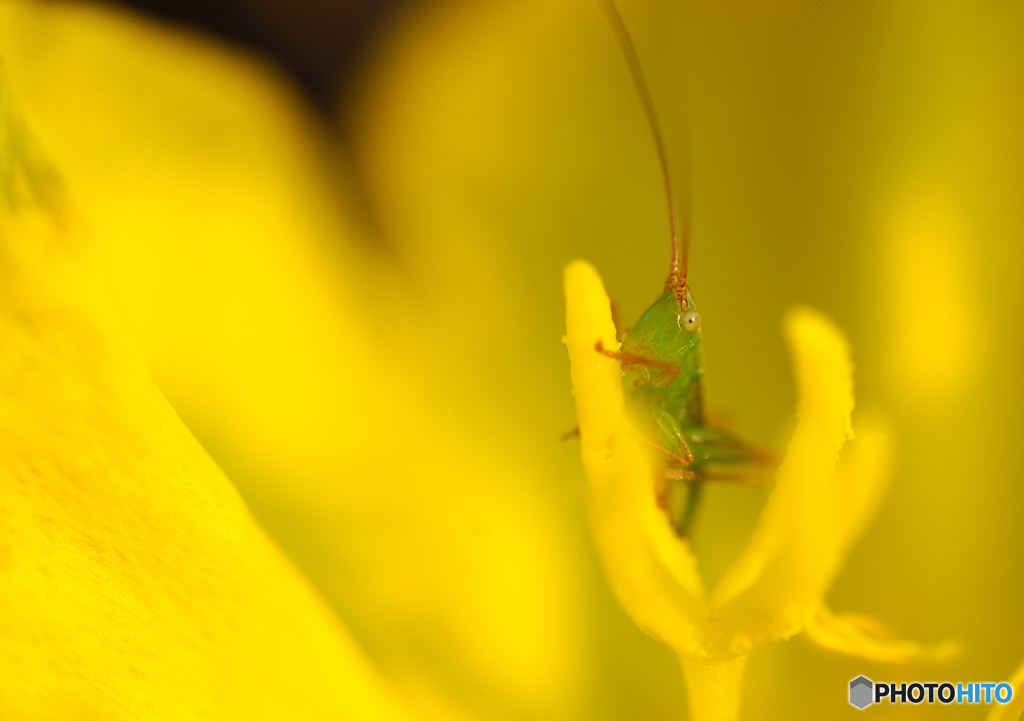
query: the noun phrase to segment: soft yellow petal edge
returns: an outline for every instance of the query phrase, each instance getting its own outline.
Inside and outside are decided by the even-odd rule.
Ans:
[[[844,447],[837,464],[831,486],[834,511],[836,520],[835,536],[837,562],[841,562],[849,550],[862,536],[867,526],[874,517],[888,489],[893,452],[892,436],[887,424],[878,418],[858,418],[856,425],[856,437]]]
[[[609,439],[621,431],[626,423],[620,366],[618,362],[595,351],[595,345],[599,340],[605,348],[618,349],[615,326],[611,315],[610,302],[599,276],[593,266],[583,261],[574,261],[564,271],[564,286],[566,301],[566,341],[571,361],[571,372],[579,422],[584,461],[589,469],[599,469],[608,464],[611,455],[608,448]]]
[[[63,235],[68,223],[56,224],[41,212],[22,208],[0,214],[0,490],[0,718],[351,718],[404,719],[405,712],[329,611],[258,528],[235,491],[153,385],[116,309],[108,304],[97,274],[82,256],[83,243]]]
[[[548,433],[527,425],[543,403],[519,403],[520,418],[500,398],[544,393],[524,369],[531,355],[485,302],[462,303],[488,318],[493,344],[466,317],[440,316],[421,282],[409,283],[408,264],[359,241],[359,225],[350,221],[343,171],[326,127],[279,70],[243,49],[104,4],[0,2],[0,49],[26,114],[62,172],[126,307],[157,386],[230,476],[269,534],[375,649],[404,690],[448,686],[454,677],[490,689],[488,699],[514,698],[526,709],[578,703],[584,674],[579,547],[551,497]],[[521,310],[490,278],[476,271],[474,281]],[[457,335],[439,330],[439,324],[458,325]]]
[[[590,486],[590,511],[594,537],[611,585],[623,606],[644,631],[674,647],[682,655],[701,655],[699,626],[705,614],[703,587],[687,544],[675,537],[656,503],[653,468],[647,447],[640,442],[626,411],[619,363],[596,352],[595,345],[599,340],[605,348],[618,348],[609,299],[595,268],[583,261],[575,261],[565,268],[564,279],[567,314],[567,342],[579,423],[583,460]]]
[[[823,605],[805,622],[804,630],[810,639],[818,645],[829,650],[878,662],[899,663],[917,660],[921,661],[940,662],[952,658],[958,651],[958,643],[947,641],[929,646],[906,640],[883,637],[884,627],[879,621],[854,614],[837,615]]]

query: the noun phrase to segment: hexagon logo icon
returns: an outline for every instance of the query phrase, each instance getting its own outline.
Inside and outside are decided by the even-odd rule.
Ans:
[[[850,704],[861,710],[865,708],[873,703],[873,682],[863,676],[859,676],[850,682],[849,687],[849,700]]]

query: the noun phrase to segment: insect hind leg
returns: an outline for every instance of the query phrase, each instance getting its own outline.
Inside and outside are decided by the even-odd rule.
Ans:
[[[741,485],[766,485],[771,479],[764,469],[749,468],[729,469],[696,469],[685,467],[671,466],[661,471],[656,489],[657,504],[664,512],[676,535],[689,540],[706,483],[725,483]]]
[[[689,539],[704,485],[700,473],[683,468],[668,468],[663,471],[657,493],[657,503],[664,511],[676,535],[685,539]]]
[[[696,511],[705,485],[699,481],[686,484],[687,495],[686,502],[683,512],[680,517],[676,519],[673,525],[676,534],[681,538],[689,538],[692,525],[696,515]]]

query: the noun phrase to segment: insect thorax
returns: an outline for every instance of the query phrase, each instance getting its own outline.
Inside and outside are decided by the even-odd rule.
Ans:
[[[665,410],[684,427],[695,427],[703,424],[703,385],[704,363],[700,330],[690,332],[680,327],[679,319],[683,312],[673,293],[665,293],[642,315],[623,342],[622,349],[625,353],[654,361],[659,365],[634,364],[626,369],[636,371],[636,377],[630,377],[635,386],[635,393],[640,396],[645,404]],[[688,308],[693,308],[693,301],[689,299]]]

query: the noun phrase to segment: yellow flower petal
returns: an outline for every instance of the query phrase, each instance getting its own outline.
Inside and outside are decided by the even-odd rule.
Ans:
[[[947,641],[931,647],[905,640],[891,638],[882,624],[876,620],[853,614],[836,615],[822,604],[816,612],[805,621],[804,630],[813,642],[830,650],[879,662],[900,663],[914,660],[943,661],[955,655],[958,649],[957,644]]]
[[[831,507],[836,516],[833,529],[836,556],[839,563],[845,558],[851,546],[858,541],[869,523],[873,519],[888,488],[892,450],[892,440],[887,426],[877,418],[858,419],[856,426],[856,436],[844,446],[829,486],[831,494]]]
[[[577,260],[566,268],[564,278],[567,313],[566,337],[577,404],[583,459],[590,485],[590,509],[593,532],[611,584],[621,603],[642,629],[681,652],[700,653],[700,627],[704,614],[704,591],[687,543],[676,537],[655,501],[654,475],[647,447],[642,444],[625,411],[619,363],[594,351],[598,340],[607,348],[617,348],[609,298],[593,266]]]
[[[790,313],[784,325],[794,358],[799,400],[797,425],[785,459],[778,472],[776,484],[748,544],[723,575],[711,596],[720,642],[739,648],[798,633],[804,619],[818,604],[838,563],[834,497],[830,486],[838,453],[851,434],[850,419],[853,407],[852,368],[846,341],[832,323],[816,312],[801,308]]]
[[[130,316],[155,382],[229,475],[262,524],[364,641],[375,660],[408,697],[451,696],[493,709],[515,699],[516,708],[549,709],[573,704],[582,670],[578,545],[550,497],[562,470],[549,460],[564,419],[527,449],[523,422],[500,396],[526,364],[513,352],[495,311],[459,295],[504,344],[484,349],[476,329],[457,323],[461,347],[437,333],[435,310],[418,285],[370,252],[347,218],[331,140],[295,91],[268,64],[206,38],[94,5],[0,3],[0,48],[41,140],[59,163]]]
[[[107,303],[99,275],[67,218],[44,213],[4,197],[0,211],[0,650],[0,715],[4,718],[405,718],[405,714],[316,595],[256,526],[231,484],[186,429],[152,382],[116,308]],[[25,160],[5,151],[1,165],[6,186],[35,174],[9,167]]]

